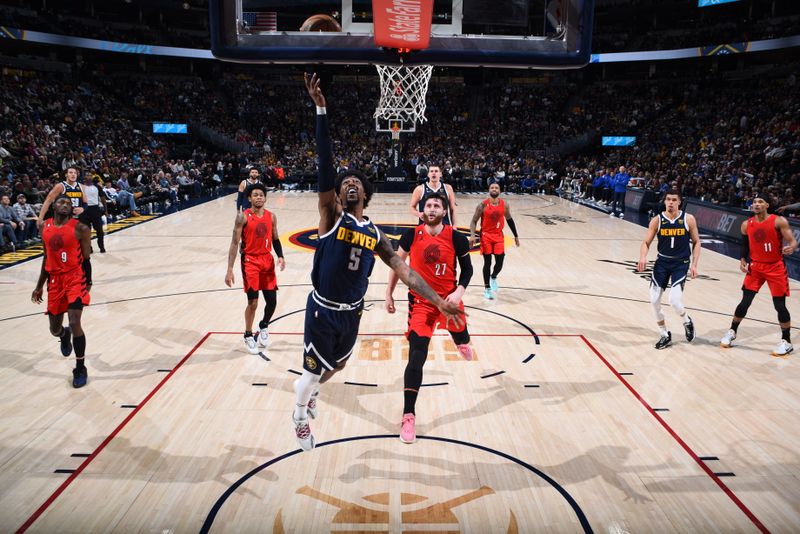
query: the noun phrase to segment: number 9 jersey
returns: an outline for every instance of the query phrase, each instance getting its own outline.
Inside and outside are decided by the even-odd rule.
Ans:
[[[341,216],[331,230],[319,238],[315,254],[311,277],[313,286],[319,295],[330,301],[341,303],[355,303],[363,299],[368,287],[368,280],[375,263],[374,253],[380,240],[380,231],[368,218],[360,222],[352,215],[343,211]]]
[[[45,270],[51,275],[65,273],[81,267],[84,259],[82,253],[80,242],[76,236],[77,219],[69,219],[64,225],[57,227],[52,219],[47,219],[42,230],[42,240],[46,253],[46,259]]]

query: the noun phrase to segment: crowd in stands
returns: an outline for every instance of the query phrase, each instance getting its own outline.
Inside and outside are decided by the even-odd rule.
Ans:
[[[407,181],[423,178],[430,162],[438,163],[457,192],[484,191],[489,180],[499,181],[507,191],[525,193],[570,190],[585,195],[600,171],[626,166],[634,184],[659,190],[677,185],[686,196],[735,207],[746,207],[755,192],[770,194],[779,205],[797,202],[800,188],[800,115],[795,74],[733,81],[701,81],[676,85],[673,81],[568,83],[568,78],[542,78],[549,83],[507,83],[470,88],[451,79],[433,80],[428,95],[427,122],[403,137]],[[34,238],[23,219],[31,216],[67,166],[76,165],[101,185],[119,215],[147,210],[151,203],[163,209],[212,190],[224,182],[237,183],[248,165],[257,165],[272,184],[309,189],[316,182],[313,110],[299,76],[279,83],[229,76],[208,80],[180,77],[121,78],[9,72],[2,76],[0,143],[0,195],[7,195],[13,211],[23,210],[12,222],[13,239],[3,223],[3,242],[23,243]],[[390,159],[391,136],[374,132],[372,113],[377,100],[378,82],[338,80],[329,89],[332,140],[338,168],[360,168],[379,182],[384,178]],[[175,139],[148,132],[149,121],[167,118],[176,122],[193,120],[248,147],[246,153],[218,153],[204,145],[177,146]],[[636,147],[598,150],[598,133],[637,136]],[[578,150],[563,151],[564,142],[584,139]],[[20,195],[24,196],[23,207],[16,208]]]
[[[565,173],[576,181],[579,192],[584,195],[600,171],[619,164],[629,164],[631,176],[642,186],[662,192],[671,187],[677,187],[687,197],[727,206],[748,208],[755,192],[769,197],[774,207],[798,202],[800,191],[800,102],[788,96],[797,92],[796,76],[790,75],[782,80],[753,79],[736,82],[707,82],[689,87],[684,96],[660,116],[634,132],[638,137],[636,147],[569,158]]]
[[[21,221],[30,216],[29,208],[36,215],[45,197],[55,184],[63,180],[63,170],[73,165],[104,188],[109,196],[110,216],[115,217],[150,209],[150,204],[159,203],[165,208],[219,187],[225,178],[225,167],[232,174],[232,157],[208,156],[200,146],[185,156],[179,156],[173,141],[149,133],[143,126],[134,124],[135,110],[112,94],[87,81],[71,81],[60,75],[27,72],[3,74],[0,95],[0,110],[3,120],[0,126],[0,198],[7,196],[15,208],[20,196],[24,197],[26,217],[20,216]],[[35,236],[35,230],[28,228],[12,236],[5,227],[29,226],[12,217],[9,222],[0,216],[3,238],[0,245],[7,250],[31,241]]]

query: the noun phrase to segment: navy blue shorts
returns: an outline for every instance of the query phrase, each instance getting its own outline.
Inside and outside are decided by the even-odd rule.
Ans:
[[[313,297],[313,292],[308,296],[305,316],[304,337],[304,349],[303,368],[314,374],[321,374],[324,369],[333,370],[337,365],[341,365],[352,353],[357,338],[359,326],[363,310],[363,305],[354,310],[340,311],[334,310],[321,306]]]
[[[670,259],[658,257],[655,262],[651,278],[651,283],[663,289],[680,285],[682,289],[685,283],[690,265],[690,259],[686,258]]]

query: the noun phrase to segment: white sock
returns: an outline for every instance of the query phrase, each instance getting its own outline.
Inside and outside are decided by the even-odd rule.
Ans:
[[[684,314],[683,318],[682,316],[683,322],[684,324],[688,324],[691,322],[691,318],[687,315],[689,314]]]
[[[668,334],[669,333],[665,326],[660,326],[660,333],[662,337],[666,337]]]
[[[314,391],[319,389],[319,385],[320,375],[315,375],[305,370],[300,378],[294,382],[294,387],[296,394],[296,404],[294,409],[293,418],[296,420],[304,420],[308,418],[307,405]]]

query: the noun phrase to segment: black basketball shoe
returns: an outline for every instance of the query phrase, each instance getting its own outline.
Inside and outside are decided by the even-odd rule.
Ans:
[[[690,342],[694,339],[695,335],[695,330],[694,325],[692,319],[688,316],[688,322],[684,323],[685,335],[687,341]]]
[[[656,350],[657,349],[663,349],[669,347],[672,343],[671,336],[671,332],[668,331],[666,336],[662,336],[659,340],[655,345]]]

